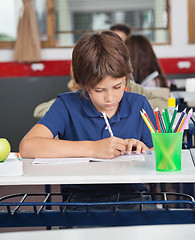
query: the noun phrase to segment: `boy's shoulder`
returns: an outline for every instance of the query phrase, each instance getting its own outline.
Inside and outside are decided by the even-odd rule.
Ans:
[[[64,102],[65,100],[65,102],[70,101],[72,101],[74,99],[78,99],[78,96],[80,96],[80,94],[77,90],[76,92],[68,92],[59,94],[58,97],[59,98]]]
[[[148,108],[149,104],[150,105],[146,97],[140,94],[131,92],[126,92],[125,90],[124,94],[124,98],[123,103],[127,104],[132,107],[133,106],[141,109],[142,108]]]
[[[124,98],[126,98],[132,100],[140,100],[147,101],[146,97],[138,93],[126,91],[124,93]]]

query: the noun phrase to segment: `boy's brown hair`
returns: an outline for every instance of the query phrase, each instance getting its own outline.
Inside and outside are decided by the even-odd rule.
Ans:
[[[72,61],[72,68],[74,76],[76,82],[82,89],[86,90],[94,87],[100,82],[107,76],[111,76],[115,78],[121,78],[125,76],[127,81],[129,80],[132,70],[128,51],[125,45],[118,35],[113,32],[109,30],[98,33],[93,33],[87,34],[78,40],[73,50]]]

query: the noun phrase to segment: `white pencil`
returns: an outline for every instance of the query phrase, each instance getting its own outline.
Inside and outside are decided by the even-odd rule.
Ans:
[[[110,125],[106,115],[104,111],[103,114],[102,112],[106,125],[107,129],[108,129],[111,136],[111,137],[114,136]]]

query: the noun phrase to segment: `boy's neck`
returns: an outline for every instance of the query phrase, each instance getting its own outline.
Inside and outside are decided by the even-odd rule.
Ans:
[[[118,109],[119,108],[116,109],[105,111],[107,117],[110,119],[115,115]]]

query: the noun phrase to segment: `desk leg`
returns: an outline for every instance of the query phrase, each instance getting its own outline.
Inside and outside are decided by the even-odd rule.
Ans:
[[[183,193],[188,194],[193,197],[194,197],[194,183],[183,183]]]
[[[161,192],[166,192],[166,184],[164,183],[160,183]]]
[[[51,193],[51,185],[47,184],[46,186],[45,184],[45,192],[47,193]]]
[[[51,185],[45,185],[45,193],[51,193]],[[46,206],[47,211],[48,210],[51,209],[51,206]],[[48,202],[51,202],[51,197],[49,197],[48,200]],[[47,226],[47,230],[52,230],[50,229],[52,228]]]

